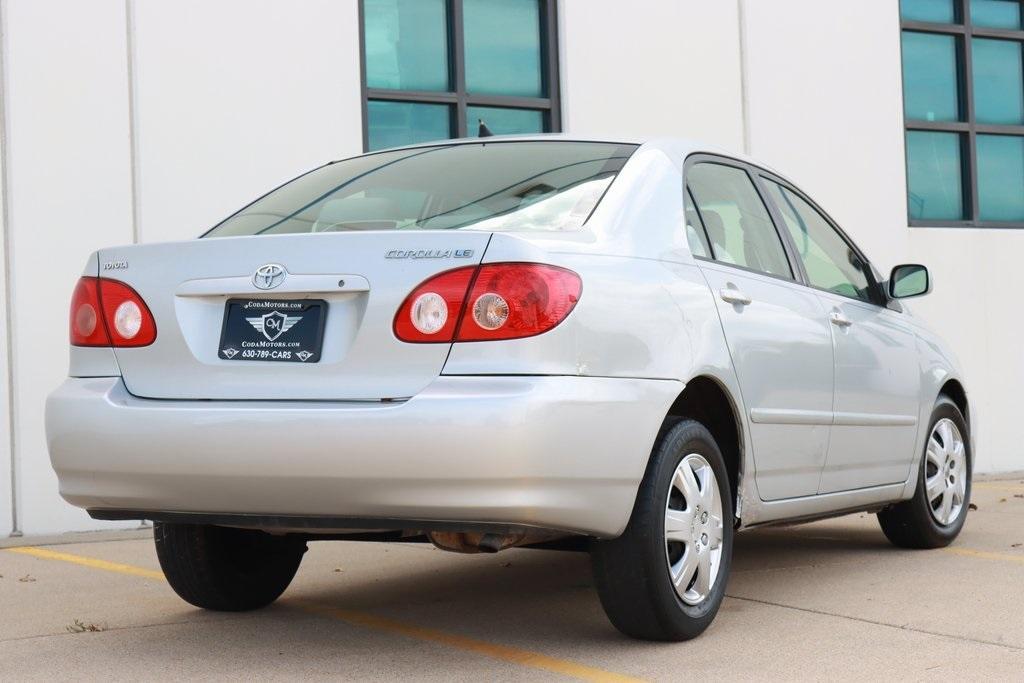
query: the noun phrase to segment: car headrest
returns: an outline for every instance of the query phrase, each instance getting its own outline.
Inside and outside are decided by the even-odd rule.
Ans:
[[[347,197],[339,199],[329,200],[322,206],[313,227],[313,232],[327,231],[334,227],[342,224],[357,227],[364,224],[372,224],[379,225],[383,222],[388,223],[393,227],[396,218],[399,214],[396,202],[387,198],[363,197]]]
[[[719,245],[725,245],[726,239],[724,222],[719,212],[712,210],[703,210],[701,213],[707,233],[712,242]]]

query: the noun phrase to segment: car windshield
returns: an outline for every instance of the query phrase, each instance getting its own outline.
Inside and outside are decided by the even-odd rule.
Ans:
[[[352,158],[322,166],[274,190],[214,227],[204,237],[346,231],[465,229],[493,231],[531,230],[550,231],[574,230],[581,228],[637,145],[559,141],[496,141],[395,150]]]

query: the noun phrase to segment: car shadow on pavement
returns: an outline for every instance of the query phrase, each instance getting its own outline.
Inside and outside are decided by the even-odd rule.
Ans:
[[[594,586],[586,553],[517,549],[494,555],[454,555],[429,548],[391,547],[392,559],[407,558],[410,564],[372,574],[360,572],[342,578],[304,582],[285,595],[282,604],[309,605],[367,612],[430,627],[502,642],[520,640],[539,641],[554,645],[586,642],[637,644],[619,635],[604,616]],[[895,551],[877,528],[811,525],[750,531],[735,536],[734,569],[816,565],[827,572],[830,565],[842,566],[868,555]],[[301,571],[318,571],[311,567]]]
[[[167,659],[168,666],[183,656],[200,659],[213,671],[245,658],[254,648],[283,653],[279,656],[311,655],[346,659],[357,656],[381,658],[381,643],[411,642],[380,630],[353,624],[343,613],[367,614],[404,624],[527,650],[550,652],[588,651],[640,655],[677,644],[635,642],[619,634],[606,619],[593,586],[589,558],[585,553],[515,548],[495,555],[461,555],[442,552],[429,546],[397,544],[354,547],[361,544],[311,543],[312,550],[289,590],[273,606],[256,612],[234,615],[186,609],[179,615],[196,628],[171,650],[161,647],[162,629],[132,629],[130,647]],[[891,549],[877,528],[811,525],[750,531],[736,536],[734,569],[818,565],[827,573],[851,559]],[[716,620],[708,634],[737,628],[729,613],[746,609],[741,603],[726,601],[723,619]],[[97,639],[93,647],[125,647],[124,641]],[[409,653],[421,650],[423,644],[410,646]],[[842,581],[838,567],[835,579]]]

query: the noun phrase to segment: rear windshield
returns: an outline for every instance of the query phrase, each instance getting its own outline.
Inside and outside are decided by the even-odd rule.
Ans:
[[[268,194],[211,229],[204,237],[295,233],[382,230],[406,230],[467,229],[494,231],[528,230],[561,231],[580,228],[637,145],[557,141],[518,142],[486,142],[389,151],[332,163],[305,174]]]

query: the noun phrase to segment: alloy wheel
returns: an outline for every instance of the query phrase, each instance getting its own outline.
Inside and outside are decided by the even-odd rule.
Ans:
[[[957,520],[965,504],[968,477],[967,472],[967,458],[963,438],[955,423],[948,418],[943,418],[936,423],[929,438],[926,452],[925,473],[925,488],[930,510],[935,520],[941,525],[948,526]]]
[[[722,502],[716,477],[711,466],[703,456],[693,452],[682,459],[676,469],[670,485],[664,525],[668,569],[677,595],[685,604],[696,605],[707,599],[715,585],[721,561],[723,535]]]

